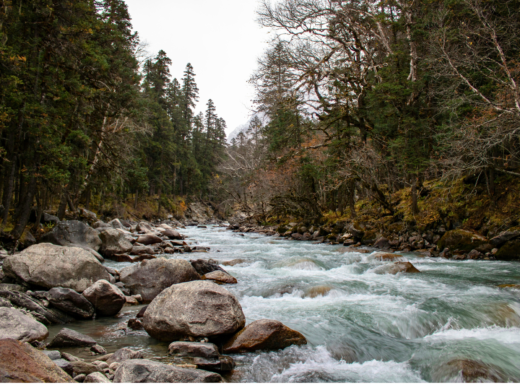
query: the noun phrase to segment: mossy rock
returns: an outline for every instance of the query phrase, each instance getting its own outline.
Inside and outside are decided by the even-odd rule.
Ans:
[[[406,230],[406,224],[403,222],[398,222],[396,223],[390,224],[386,229],[387,231],[392,233],[397,234]]]
[[[452,251],[458,250],[466,252],[469,252],[474,249],[484,252],[491,249],[488,240],[484,237],[480,235],[467,230],[457,229],[445,233],[438,243],[438,247],[442,250],[445,248],[448,248]]]
[[[373,229],[375,230],[367,230],[363,236],[362,242],[364,243],[362,244],[369,245],[374,244],[378,237],[377,230]]]
[[[508,241],[501,247],[495,255],[496,260],[520,260],[520,240],[516,240]]]

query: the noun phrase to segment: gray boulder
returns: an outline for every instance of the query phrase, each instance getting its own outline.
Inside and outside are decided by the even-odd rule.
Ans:
[[[137,242],[144,245],[150,245],[158,243],[161,243],[163,240],[161,238],[154,234],[145,234],[138,237]]]
[[[171,239],[175,239],[182,240],[183,238],[183,236],[177,231],[171,228],[167,228],[161,233],[165,236]]]
[[[90,347],[98,343],[92,338],[75,331],[67,328],[63,328],[46,347],[50,348],[73,347]]]
[[[146,331],[153,337],[159,340],[169,342],[179,340],[185,337],[214,337],[234,334],[245,326],[245,317],[241,307],[236,297],[224,288],[208,281],[196,281],[174,285],[165,290],[154,299],[144,313],[143,324]]]
[[[102,316],[115,316],[122,308],[126,301],[125,295],[123,294],[119,288],[105,280],[99,280],[83,292],[83,296],[95,307],[97,313],[98,313]]]
[[[137,256],[146,254],[151,255],[155,254],[155,252],[154,248],[147,246],[143,246],[139,245],[141,246],[134,246],[131,251],[130,253],[131,255],[135,255]]]
[[[153,229],[151,225],[145,222],[141,222],[137,225],[136,230],[140,233],[144,233],[142,234],[150,233],[154,230]]]
[[[111,383],[109,379],[108,381],[108,378],[100,372],[95,372],[86,376],[86,377],[83,382],[84,383]]]
[[[103,266],[94,256],[84,249],[75,247],[62,247],[47,243],[42,243],[28,248],[16,255],[8,257],[4,261],[3,270],[8,277],[19,278],[28,283],[47,288],[60,287],[70,288],[78,292],[83,291],[98,280],[104,279],[106,280],[110,279],[110,275]]]
[[[201,370],[182,368],[148,360],[127,360],[121,364],[115,373],[114,383],[218,383],[223,382],[222,377],[218,374]]]
[[[47,298],[51,305],[62,311],[75,317],[86,319],[91,318],[94,314],[94,307],[84,296],[71,289],[59,287],[54,287],[47,294]]]
[[[98,251],[102,243],[97,231],[80,221],[64,221],[58,223],[53,230],[42,237],[41,242],[46,242],[61,246],[76,246],[90,248],[95,251]]]
[[[409,262],[395,262],[379,266],[372,271],[377,274],[390,274],[394,275],[400,273],[420,273],[420,271],[416,268]]]
[[[13,339],[25,342],[42,341],[48,336],[48,331],[46,327],[32,317],[14,308],[0,307],[0,339]]]
[[[150,302],[161,292],[165,289],[175,284],[196,280],[200,280],[200,276],[190,264],[187,260],[159,258],[144,261],[125,268],[120,271],[120,280],[130,290],[132,295],[140,294],[145,302]]]
[[[124,254],[129,253],[132,249],[132,245],[125,237],[125,235],[118,230],[114,229],[108,229],[101,232],[99,236],[102,242],[101,246],[100,251],[104,256],[109,257],[118,254]]]
[[[180,357],[191,357],[214,358],[219,358],[219,353],[218,349],[216,345],[211,343],[191,342],[186,342],[178,341],[170,344],[168,349],[170,354]]]
[[[108,226],[109,225],[115,229],[124,229],[124,227],[120,220],[119,219],[115,219],[109,222],[108,221]]]
[[[109,359],[106,361],[109,366],[113,363],[121,363],[127,360],[134,360],[141,359],[143,358],[142,354],[138,351],[134,351],[128,348],[121,348],[111,355]]]

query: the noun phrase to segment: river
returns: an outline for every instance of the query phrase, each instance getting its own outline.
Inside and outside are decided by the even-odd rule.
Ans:
[[[281,351],[234,355],[238,368],[225,378],[232,382],[439,382],[461,380],[446,372],[446,363],[455,359],[469,359],[495,366],[511,381],[520,382],[520,290],[498,288],[502,284],[520,284],[520,263],[500,261],[456,261],[403,254],[421,273],[414,274],[382,275],[373,271],[382,263],[367,254],[337,252],[342,247],[281,239],[255,234],[241,235],[223,228],[209,226],[207,230],[191,227],[179,230],[188,237],[187,244],[211,247],[211,252],[170,256],[187,259],[210,258],[221,260],[244,259],[242,263],[224,268],[238,279],[238,284],[224,286],[239,298],[248,323],[262,318],[275,319],[300,332],[308,339],[308,346],[293,346]],[[124,308],[119,317],[77,322],[65,326],[92,336],[110,352],[126,347],[142,351],[145,357],[167,361],[167,344],[155,341],[143,331],[125,331],[121,325],[134,316],[141,306]],[[131,264],[107,261],[105,265],[119,269]],[[85,350],[70,350],[77,355],[92,359]],[[49,329],[51,338],[62,326],[54,326]]]

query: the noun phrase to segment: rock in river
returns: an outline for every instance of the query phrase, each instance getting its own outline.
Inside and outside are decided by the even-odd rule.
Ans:
[[[61,369],[48,357],[42,352],[34,348],[27,343],[23,343],[15,340],[0,340],[0,383],[74,383],[71,377]]]
[[[153,337],[159,340],[172,342],[187,337],[213,337],[233,334],[245,326],[245,317],[241,307],[236,297],[224,288],[208,281],[196,281],[174,285],[164,291],[155,298],[148,307],[144,315],[143,322],[146,331]]]
[[[81,248],[73,247],[62,247],[47,243],[34,245],[26,249],[20,253],[9,257],[4,260],[3,269],[6,275],[15,278],[19,278],[26,282],[39,286],[47,288],[60,287],[70,288],[78,292],[82,292],[95,282],[101,279],[109,279],[110,275],[100,262],[89,252]]]
[[[98,235],[98,232],[94,229],[79,221],[64,221],[58,223],[53,230],[42,237],[41,242],[50,243],[61,246],[75,246],[89,248],[95,251],[100,249],[102,242]]]
[[[200,280],[200,276],[187,260],[159,258],[144,261],[125,268],[120,272],[120,279],[131,292],[132,295],[140,294],[145,302],[150,302],[160,293],[165,289],[175,284],[196,280]]]
[[[48,331],[46,327],[32,317],[14,308],[4,307],[0,307],[0,339],[13,339],[27,342],[40,341],[45,339],[48,335]]]
[[[214,271],[204,275],[204,278],[207,280],[213,281],[219,284],[237,284],[237,279],[232,276],[226,272],[222,271]]]
[[[224,344],[223,353],[237,353],[250,352],[260,350],[276,350],[283,349],[291,345],[302,345],[307,344],[307,340],[301,333],[289,328],[280,322],[275,320],[264,319],[255,321],[236,334]]]
[[[176,356],[183,357],[193,357],[214,358],[219,358],[219,353],[218,349],[216,345],[211,343],[191,342],[186,342],[178,341],[170,344],[169,347],[169,353]]]
[[[114,316],[120,311],[126,302],[125,296],[118,287],[105,280],[99,280],[83,292],[83,296],[95,307],[97,313],[98,313],[102,316]]]
[[[390,274],[394,275],[398,273],[420,273],[420,271],[416,268],[409,262],[396,262],[394,263],[386,264],[378,267],[374,269],[374,273],[379,274]]]
[[[109,257],[119,254],[125,254],[129,253],[132,249],[133,245],[126,239],[124,234],[118,230],[114,229],[108,229],[100,233],[99,236],[102,242],[100,251],[104,256]]]
[[[138,351],[134,351],[128,348],[121,348],[111,355],[109,359],[107,360],[107,364],[111,365],[111,364],[116,362],[121,363],[127,360],[131,360],[142,359],[142,354]]]
[[[54,338],[47,347],[49,348],[72,347],[79,347],[86,346],[90,347],[98,343],[92,338],[75,331],[67,328],[63,328]]]
[[[114,383],[218,383],[223,382],[222,377],[218,374],[196,369],[189,369],[168,365],[153,361],[147,360],[127,360],[121,364],[115,373]]]
[[[75,317],[86,319],[91,318],[94,314],[94,306],[82,295],[71,289],[59,287],[54,287],[47,294],[48,301],[55,307],[60,310]]]
[[[448,248],[452,251],[457,250],[461,250],[465,252],[469,252],[474,249],[484,253],[492,249],[492,246],[486,238],[480,235],[467,230],[457,229],[458,230],[447,231],[437,244],[440,250]]]

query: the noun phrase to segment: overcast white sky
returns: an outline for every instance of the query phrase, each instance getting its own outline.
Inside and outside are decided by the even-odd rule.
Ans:
[[[231,133],[236,127],[246,122],[249,116],[249,111],[254,93],[252,88],[247,82],[257,65],[257,58],[263,53],[271,34],[257,24],[255,11],[260,6],[257,0],[126,0],[135,30],[139,32],[141,41],[149,43],[148,50],[154,56],[160,49],[164,50],[172,60],[171,75],[181,80],[187,62],[193,64],[200,95],[198,111],[205,111],[206,102],[211,98],[215,102],[218,115],[225,119],[228,125],[227,134]]]

